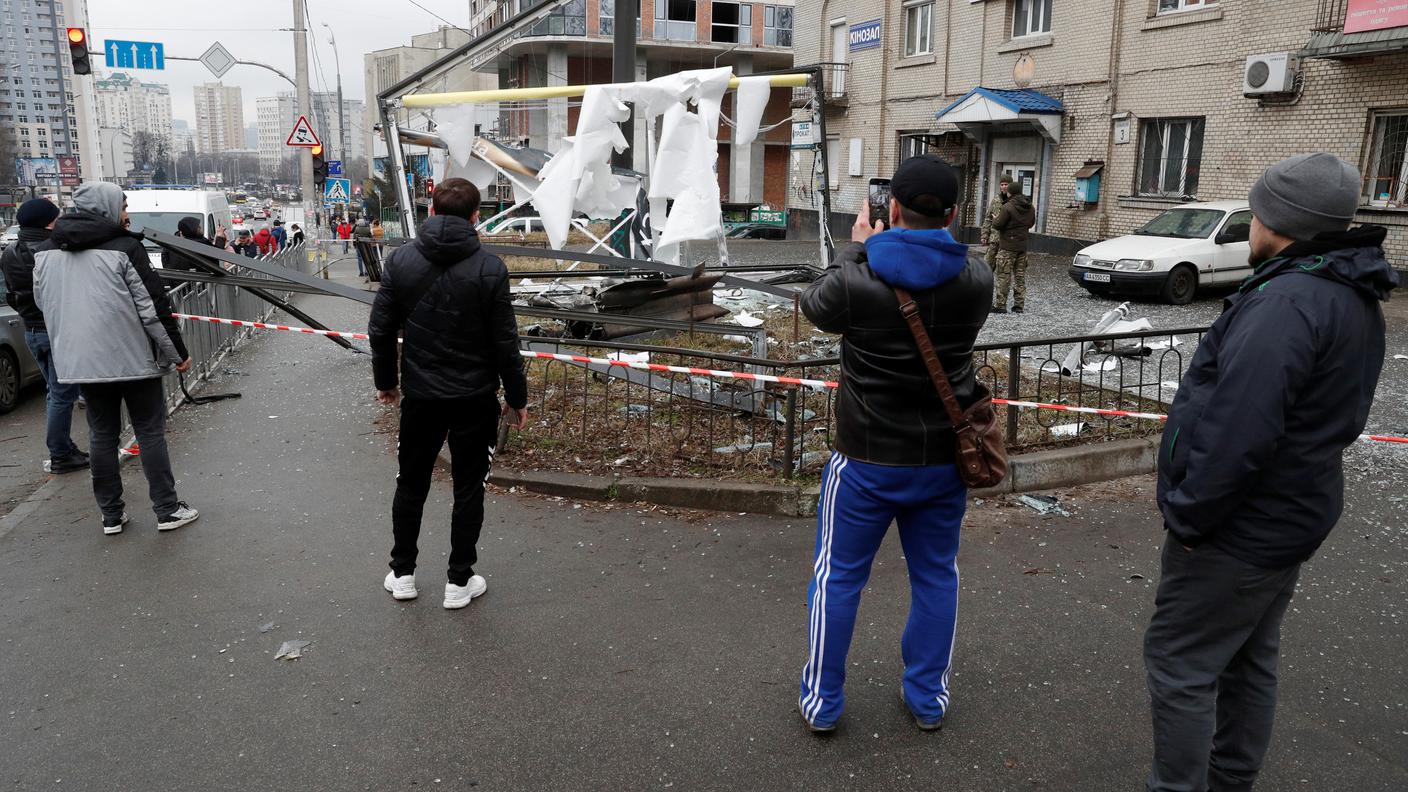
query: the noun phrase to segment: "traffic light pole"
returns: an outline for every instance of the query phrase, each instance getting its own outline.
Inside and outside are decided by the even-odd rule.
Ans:
[[[300,115],[306,118],[313,116],[309,83],[306,20],[304,14],[304,0],[293,0],[293,30],[295,53],[295,81]],[[317,213],[321,208],[320,196],[315,193],[312,154],[306,149],[301,149],[298,155],[300,167],[300,183],[305,215],[304,220],[305,227],[311,231],[309,220],[317,217]]]

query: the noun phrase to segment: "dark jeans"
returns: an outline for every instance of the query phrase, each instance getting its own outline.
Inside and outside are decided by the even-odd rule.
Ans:
[[[97,503],[104,517],[117,517],[124,512],[123,489],[118,458],[118,445],[122,422],[121,406],[125,403],[140,449],[140,458],[154,512],[160,519],[176,511],[178,499],[165,436],[166,410],[161,377],[146,379],[82,385],[90,431],[91,474]]]
[[[71,440],[71,427],[73,408],[80,395],[80,386],[59,383],[52,355],[48,332],[27,330],[25,334],[26,345],[44,374],[47,391],[46,443],[51,461],[57,462],[77,454],[80,450]]]
[[[439,452],[448,437],[454,493],[448,577],[450,583],[463,586],[473,574],[473,566],[477,560],[476,544],[483,524],[485,484],[489,474],[497,438],[499,405],[496,397],[492,395],[477,399],[460,401],[421,401],[406,399],[402,403],[398,452],[399,471],[392,509],[394,543],[389,566],[398,577],[415,572],[423,507],[429,491],[433,469]]]
[[[1209,544],[1187,551],[1171,536],[1164,544],[1155,611],[1145,637],[1145,658],[1153,715],[1154,763],[1147,787],[1150,792],[1227,792],[1252,789],[1271,738],[1275,710],[1280,624],[1295,590],[1300,564],[1281,569],[1265,569],[1248,564]]]

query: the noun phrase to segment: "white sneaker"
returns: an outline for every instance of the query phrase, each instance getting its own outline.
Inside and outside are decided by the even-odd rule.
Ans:
[[[481,596],[486,592],[487,584],[484,578],[479,575],[472,575],[465,586],[460,586],[447,582],[445,592],[443,607],[447,609],[455,609],[462,608],[468,605],[472,599]]]
[[[159,518],[158,531],[171,531],[194,522],[199,516],[198,511],[190,507],[184,501],[178,501],[176,510],[170,514]]]
[[[393,598],[397,600],[409,600],[414,599],[419,595],[416,587],[414,574],[397,577],[394,572],[388,572],[384,580],[384,589],[392,594]]]
[[[129,522],[129,517],[125,512],[118,518],[112,518],[104,517],[102,521],[103,531],[104,535],[113,535],[120,534],[123,530],[124,526]]]

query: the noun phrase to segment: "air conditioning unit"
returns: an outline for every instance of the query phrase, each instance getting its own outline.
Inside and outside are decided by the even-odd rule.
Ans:
[[[1243,95],[1249,97],[1294,93],[1299,61],[1297,56],[1288,52],[1281,52],[1249,56],[1246,61],[1244,71]]]

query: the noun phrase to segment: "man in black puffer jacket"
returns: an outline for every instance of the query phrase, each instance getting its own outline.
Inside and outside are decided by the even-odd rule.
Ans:
[[[798,707],[809,728],[820,733],[833,730],[843,709],[846,659],[860,598],[875,555],[891,523],[897,520],[913,592],[910,616],[901,643],[905,667],[900,694],[921,729],[939,729],[950,702],[949,682],[958,594],[957,551],[967,492],[955,465],[957,437],[901,309],[894,287],[910,291],[958,401],[966,408],[975,398],[974,342],[987,317],[992,298],[992,273],[981,256],[954,240],[946,229],[954,219],[959,188],[957,171],[937,157],[920,156],[902,162],[891,181],[890,231],[871,226],[864,212],[852,230],[852,243],[841,248],[826,272],[802,295],[801,308],[820,330],[841,334],[841,380],[837,401],[837,448],[823,476],[813,577],[809,587],[809,657],[802,674]]]
[[[1159,456],[1158,502],[1167,530],[1154,615],[1144,641],[1154,728],[1154,766],[1147,786],[1150,791],[1251,790],[1272,735],[1281,622],[1293,595],[1301,566],[1324,541],[1343,510],[1342,453],[1364,431],[1385,355],[1385,322],[1381,306],[1398,281],[1382,250],[1386,229],[1370,226],[1349,230],[1364,182],[1348,162],[1324,153],[1294,156],[1270,167],[1251,190],[1251,261],[1254,271],[1198,346],[1171,408]]]
[[[415,243],[397,248],[387,259],[381,285],[373,305],[369,328],[375,386],[382,405],[401,405],[399,471],[392,510],[394,544],[384,588],[400,601],[418,596],[414,576],[421,519],[435,461],[448,435],[454,484],[450,556],[444,608],[462,608],[486,590],[484,578],[473,571],[484,511],[484,490],[497,439],[497,423],[501,414],[512,414],[512,424],[522,430],[527,420],[527,386],[505,264],[482,249],[475,228],[480,200],[478,189],[465,179],[451,178],[436,187],[433,216],[425,222]],[[500,409],[497,393],[502,382],[506,404]],[[396,344],[400,335],[404,336],[400,355]]]

